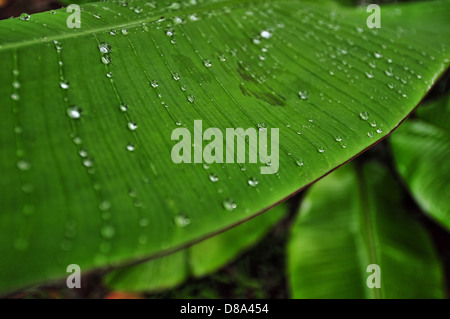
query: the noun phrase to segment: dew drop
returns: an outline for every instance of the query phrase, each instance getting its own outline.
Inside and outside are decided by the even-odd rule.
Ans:
[[[66,225],[65,236],[68,238],[73,238],[75,237],[77,232],[76,231],[76,223],[72,222],[68,222]]]
[[[237,206],[235,202],[231,199],[227,199],[223,201],[223,205],[226,210],[229,211],[233,211]]]
[[[111,51],[111,45],[107,42],[102,42],[98,45],[99,51],[103,54],[110,53]]]
[[[325,151],[326,150],[322,147],[319,147],[318,150],[319,153],[324,153]]]
[[[212,173],[209,175],[209,180],[214,183],[215,183],[219,180],[218,176]]]
[[[130,122],[128,123],[128,127],[131,131],[135,131],[137,128],[138,127],[136,123],[132,122]]]
[[[198,17],[194,14],[191,14],[189,17],[190,20],[193,21],[198,21]]]
[[[79,145],[82,143],[82,139],[79,137],[77,136],[73,138],[73,140],[74,144]]]
[[[122,104],[124,103],[120,104],[119,109],[123,112],[127,112],[128,108],[127,104]]]
[[[80,119],[82,114],[82,109],[79,107],[74,105],[69,107],[68,107],[66,111],[67,115],[72,119]]]
[[[173,29],[171,28],[169,28],[165,30],[165,34],[170,37],[172,37],[175,33]]]
[[[143,9],[139,7],[134,7],[133,10],[135,13],[142,13]]]
[[[194,103],[195,101],[195,96],[193,95],[189,95],[188,94],[187,99],[190,103]]]
[[[125,28],[124,27],[121,31],[122,34],[124,35],[128,35],[128,30]]]
[[[53,41],[55,48],[58,52],[62,50],[63,46],[62,45],[59,41],[55,40]]]
[[[256,178],[252,177],[248,180],[248,185],[252,187],[256,187],[259,183],[259,182]]]
[[[304,100],[308,99],[308,92],[306,91],[299,91],[299,93],[298,94],[301,99]]]
[[[29,216],[33,214],[34,214],[34,209],[35,209],[33,205],[27,204],[25,204],[22,209],[22,213],[27,216]]]
[[[209,68],[210,66],[211,68],[212,64],[210,60],[206,59],[204,59],[203,62],[204,66]]]
[[[24,184],[23,184],[21,188],[24,193],[32,193],[34,190],[34,186],[32,184],[28,183]]]
[[[180,9],[181,5],[179,4],[181,3],[175,2],[171,4],[166,8],[172,10],[176,10]]]
[[[116,232],[114,227],[111,225],[105,225],[101,227],[100,231],[102,236],[106,239],[110,239],[114,237]]]
[[[262,30],[260,34],[262,38],[268,39],[272,36],[271,32],[270,32],[266,30]]]
[[[366,120],[365,121],[369,119],[369,116],[368,112],[361,112],[359,115],[362,120]]]
[[[267,124],[264,122],[260,122],[262,123],[258,123],[257,125],[259,129],[260,130],[264,130],[262,129],[267,128]]]
[[[91,168],[93,165],[93,161],[91,159],[87,158],[85,158],[82,162],[83,166],[88,167],[86,168]]]
[[[374,55],[374,57],[378,59],[383,57],[382,54],[381,54],[377,52],[375,52]]]
[[[101,62],[105,64],[105,65],[109,65],[111,62],[111,57],[107,54],[103,55],[101,58]]]
[[[178,227],[182,228],[186,227],[190,224],[190,220],[186,215],[180,214],[174,217],[174,224]]]
[[[146,235],[141,235],[138,239],[139,244],[143,245],[147,243],[148,240]]]
[[[69,87],[70,86],[68,81],[64,80],[60,82],[60,87],[65,90],[67,90]]]
[[[150,84],[153,88],[157,88],[159,85],[157,81],[156,80],[152,80],[150,83]]]
[[[133,152],[135,150],[135,146],[134,145],[130,143],[130,144],[127,145],[126,148],[128,151]]]
[[[174,80],[178,81],[180,79],[180,75],[177,73],[173,73],[172,77],[173,77]]]
[[[102,211],[107,211],[112,207],[111,202],[110,202],[106,200],[104,201],[102,201],[99,205],[99,209]]]
[[[296,160],[295,162],[297,166],[301,167],[305,165],[304,164],[303,160]]]
[[[88,154],[86,150],[82,149],[80,149],[78,153],[79,153],[80,157],[85,158],[89,155]]]
[[[139,225],[142,227],[147,227],[149,224],[149,220],[146,218],[141,218],[139,221]]]
[[[137,195],[136,190],[131,188],[130,190],[129,188],[128,194],[130,197],[135,198]]]
[[[21,160],[17,162],[17,166],[19,170],[24,171],[26,171],[30,169],[31,168],[31,164],[28,162],[24,160]]]
[[[20,20],[25,21],[29,21],[30,19],[30,15],[26,13],[22,13],[19,17]]]

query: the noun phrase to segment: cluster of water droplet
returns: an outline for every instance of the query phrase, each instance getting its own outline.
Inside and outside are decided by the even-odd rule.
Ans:
[[[106,64],[107,65],[111,63],[111,58],[110,54],[112,50],[112,49],[111,45],[107,42],[101,42],[98,46],[98,48],[101,54],[102,54],[101,59],[102,63]]]

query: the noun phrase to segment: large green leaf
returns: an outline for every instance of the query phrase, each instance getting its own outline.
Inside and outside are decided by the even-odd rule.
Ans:
[[[326,1],[196,1],[178,3],[138,1],[103,2],[83,5],[80,30],[66,28],[67,13],[64,9],[0,22],[0,60],[1,98],[0,208],[0,292],[64,277],[67,264],[78,263],[83,272],[108,265],[112,266],[176,250],[200,238],[216,233],[253,216],[319,178],[369,147],[394,129],[419,102],[449,63],[449,1],[384,7],[382,15],[382,30],[371,30],[366,27],[367,14],[364,8],[354,9]],[[173,130],[180,125],[191,130],[195,119],[203,120],[203,128],[280,128],[280,160],[277,174],[260,175],[261,164],[213,164],[206,168],[200,164],[173,164],[170,155],[175,142],[170,139]],[[188,227],[177,227],[173,220],[184,214],[192,221]],[[111,44],[111,53],[101,54],[98,45],[104,42]],[[254,177],[260,182],[257,187],[248,186]],[[121,112],[120,104],[128,104],[128,112]],[[137,130],[130,130],[127,123],[137,123]],[[109,51],[109,45],[103,45],[100,50]],[[135,151],[126,149],[131,142]]]
[[[116,290],[129,291],[153,291],[166,289],[180,284],[190,276],[197,277],[201,277],[216,271],[234,259],[240,254],[251,246],[257,243],[273,226],[277,222],[286,214],[287,209],[287,205],[281,204],[275,207],[268,212],[218,235],[194,245],[184,250],[144,263],[134,266],[116,270],[111,272],[106,276],[105,281],[108,286]],[[178,222],[186,222],[184,219]]]
[[[390,139],[395,160],[398,170],[418,203],[427,214],[450,230],[450,207],[449,202],[450,186],[449,182],[450,176],[450,133],[449,129],[450,117],[450,99],[448,95],[421,108],[416,112],[417,118],[413,120],[408,120]]]
[[[293,227],[288,248],[288,274],[290,279],[291,293],[294,298],[444,298],[444,281],[441,266],[429,236],[419,222],[410,215],[403,206],[399,186],[387,170],[378,164],[370,163],[357,170],[349,163],[313,186],[304,199],[297,219]],[[381,288],[368,288],[366,281],[373,271],[367,272],[367,267],[372,264],[377,264],[380,268]]]

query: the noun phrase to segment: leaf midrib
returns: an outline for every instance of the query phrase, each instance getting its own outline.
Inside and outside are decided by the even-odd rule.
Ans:
[[[161,19],[161,15],[156,16],[152,16],[125,23],[117,24],[113,24],[106,26],[90,29],[86,31],[61,34],[50,36],[46,36],[46,41],[44,41],[40,38],[35,38],[31,40],[27,40],[20,42],[14,42],[6,44],[0,44],[0,52],[8,50],[36,44],[48,43],[52,41],[84,36],[86,35],[109,31],[112,29],[117,29],[126,27],[131,28],[137,27],[144,23],[153,23]],[[185,8],[182,10],[169,12],[163,16],[165,19],[174,17],[180,15],[184,15],[192,13],[197,13],[229,6],[244,6],[251,3],[267,2],[271,2],[274,0],[230,0],[208,5],[202,7],[194,6],[191,8]],[[93,8],[95,4],[100,3],[106,4],[103,1],[85,5]],[[12,20],[17,20],[17,18]]]

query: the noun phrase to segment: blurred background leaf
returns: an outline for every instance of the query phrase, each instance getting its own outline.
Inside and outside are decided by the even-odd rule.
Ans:
[[[113,271],[105,277],[105,282],[111,289],[123,291],[154,291],[167,289],[179,285],[190,276],[197,277],[202,277],[214,272],[238,257],[246,250],[258,243],[287,212],[287,205],[283,203],[273,208],[268,212],[256,217],[251,220],[213,237],[205,240],[181,251],[133,266]]]
[[[444,298],[444,283],[442,267],[429,236],[421,224],[410,215],[403,206],[401,192],[399,186],[388,170],[376,162],[371,162],[360,168],[349,163],[318,182],[310,188],[301,205],[298,218],[293,226],[287,252],[288,275],[292,298]],[[365,272],[370,264],[378,264],[381,270],[381,288],[368,288],[366,281],[371,273]]]
[[[443,226],[450,230],[450,207],[449,203],[450,185],[450,133],[449,129],[450,121],[450,99],[448,94],[419,108],[415,118],[406,121],[390,138],[393,153],[397,169],[414,198],[423,210]]]

